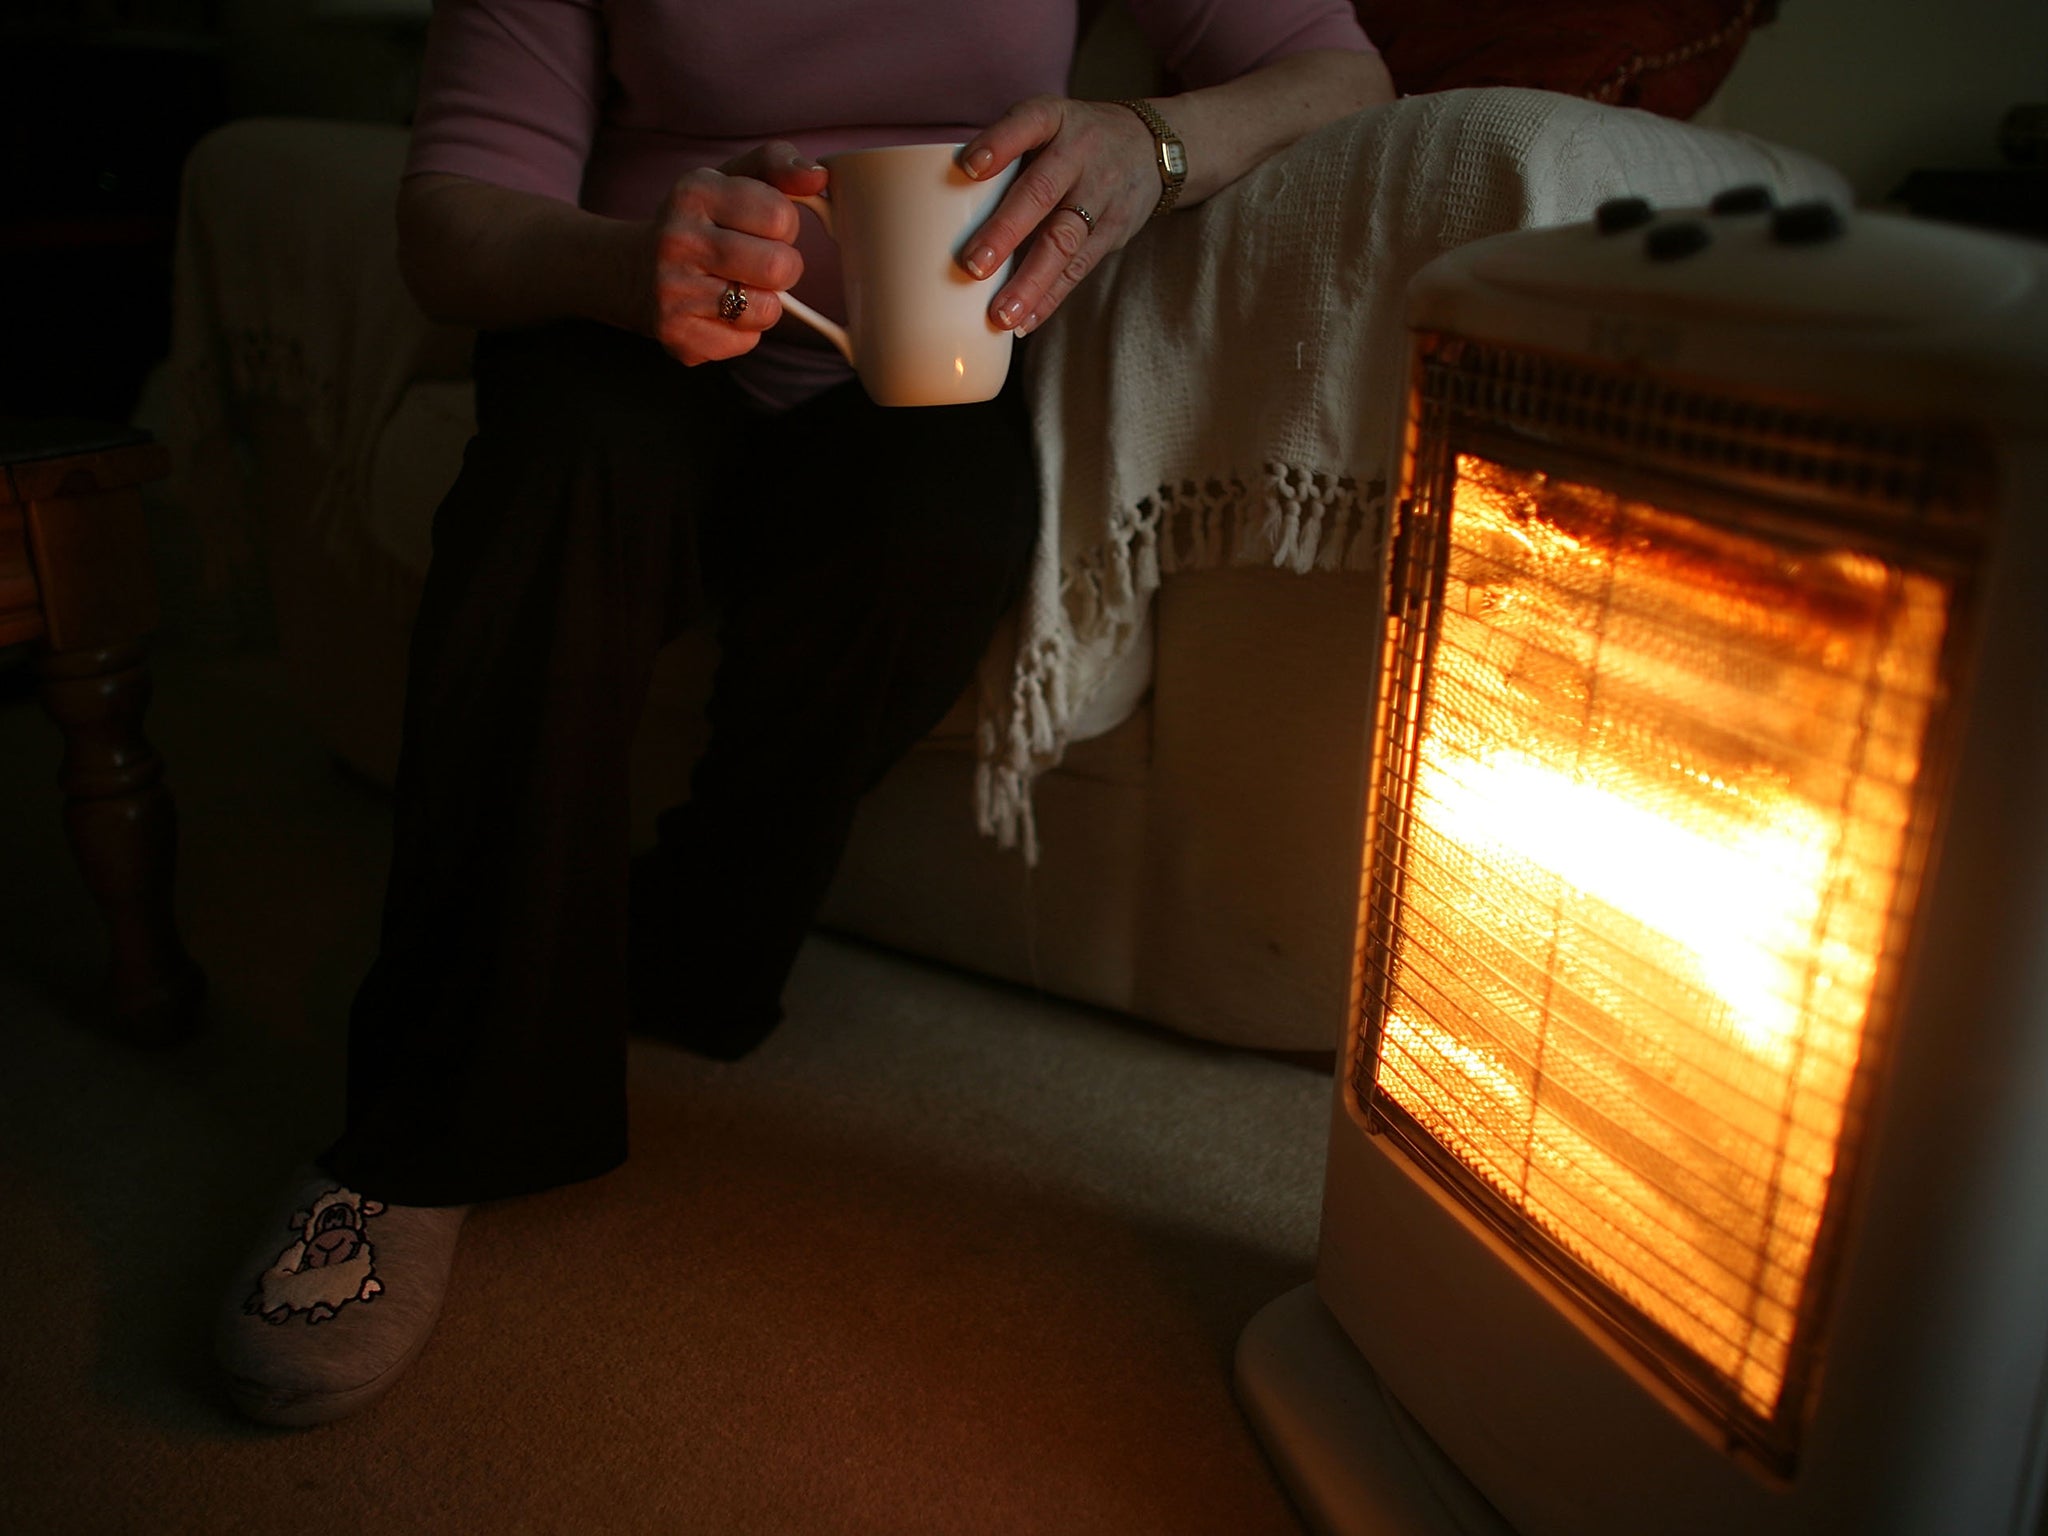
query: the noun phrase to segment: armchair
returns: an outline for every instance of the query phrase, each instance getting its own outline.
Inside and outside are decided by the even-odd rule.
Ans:
[[[1400,294],[1408,276],[1439,251],[1500,229],[1581,219],[1614,194],[1692,205],[1737,182],[1764,182],[1782,198],[1848,195],[1826,167],[1753,139],[1554,93],[1499,87],[1412,97],[1329,127],[1198,209],[1173,215],[1106,265],[1034,340],[1030,364],[1047,494],[1045,532],[1031,591],[972,696],[870,798],[823,920],[905,950],[1234,1045],[1325,1052],[1340,1035],[1358,878],[1350,852],[1366,741],[1381,527],[1404,358]],[[171,441],[181,490],[221,566],[265,567],[283,652],[303,709],[344,761],[387,780],[395,763],[408,627],[427,557],[429,520],[471,429],[466,336],[418,316],[397,277],[390,212],[405,148],[402,128],[254,119],[217,130],[187,164],[177,262]],[[636,764],[640,823],[684,792],[713,652],[701,633],[665,652],[647,707]],[[1036,837],[1035,864],[976,830],[976,785],[992,828]]]

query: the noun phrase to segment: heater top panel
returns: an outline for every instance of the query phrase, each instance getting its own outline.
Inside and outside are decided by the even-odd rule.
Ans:
[[[1498,235],[1448,252],[1418,275],[1408,295],[1410,327],[1736,386],[1760,397],[1824,399],[1839,408],[2048,431],[2048,249],[2021,240],[1887,215],[1844,212],[1819,202],[1773,207],[1763,189],[1737,189],[1756,195],[1719,199],[1720,209],[1656,210],[1640,199],[1611,200],[1592,223]]]
[[[1473,265],[1473,276],[1516,292],[1568,301],[1651,307],[1685,317],[1806,325],[1901,329],[1960,320],[2009,307],[2024,297],[2035,279],[2035,267],[2006,242],[1962,236],[1951,227],[1884,218],[1849,220],[1826,203],[1808,203],[1770,212],[1716,215],[1709,211],[1652,212],[1641,225],[1603,230],[1599,222],[1563,227],[1495,247]]]

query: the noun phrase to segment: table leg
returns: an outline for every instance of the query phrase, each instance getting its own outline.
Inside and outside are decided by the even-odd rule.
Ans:
[[[177,936],[172,904],[177,820],[160,759],[141,732],[151,686],[141,644],[130,643],[86,650],[46,652],[40,662],[43,706],[64,734],[65,752],[60,781],[66,796],[66,823],[74,855],[108,929],[112,952],[110,992],[114,1022],[124,1035],[140,1043],[170,1044],[191,1034],[206,983]]]

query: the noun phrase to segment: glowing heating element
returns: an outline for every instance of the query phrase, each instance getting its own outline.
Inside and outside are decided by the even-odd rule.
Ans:
[[[1446,1157],[1631,1333],[1648,1337],[1737,1413],[1776,1416],[1807,1304],[1832,1179],[1850,1152],[1852,1096],[1904,889],[1916,782],[1936,691],[1950,593],[1941,581],[1862,552],[1739,532],[1621,495],[1462,455],[1435,554],[1427,646],[1412,622],[1390,627],[1376,833],[1368,912],[1378,928],[1375,1091]]]

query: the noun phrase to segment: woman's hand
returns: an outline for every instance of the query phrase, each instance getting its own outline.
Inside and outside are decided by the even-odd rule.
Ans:
[[[719,168],[690,171],[677,180],[653,223],[655,333],[668,351],[688,366],[748,353],[783,314],[778,293],[794,286],[803,274],[803,261],[795,246],[800,214],[790,196],[822,193],[827,181],[825,169],[782,140],[756,147]],[[743,311],[729,319],[720,310],[729,288],[738,288],[746,299]]]
[[[1123,105],[1043,96],[1020,102],[962,148],[962,161],[969,174],[984,178],[1029,155],[998,208],[967,247],[963,265],[978,278],[994,272],[1013,251],[1020,261],[989,307],[993,323],[1025,332],[1040,326],[1105,256],[1125,245],[1150,218],[1161,191],[1154,141],[1142,118]],[[1189,165],[1176,208],[1193,207],[1313,130],[1348,114],[1395,99],[1391,81],[1377,53],[1327,47],[1291,54],[1222,84],[1152,101],[1185,144]]]
[[[978,279],[995,272],[1013,252],[1022,252],[1010,278],[990,302],[992,322],[1023,334],[1040,326],[1104,256],[1122,247],[1147,221],[1161,194],[1153,138],[1137,115],[1121,105],[1043,96],[1021,101],[963,147],[961,161],[968,174],[984,180],[1024,156],[1030,156],[994,212],[968,244],[963,266]]]

